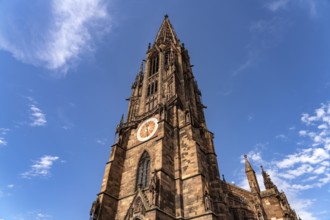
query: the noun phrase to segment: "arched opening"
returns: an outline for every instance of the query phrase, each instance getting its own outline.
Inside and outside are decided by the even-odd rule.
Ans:
[[[152,58],[151,56],[150,62],[149,77],[150,77],[157,73],[158,72],[159,64],[159,59],[158,54],[155,54]]]
[[[141,157],[138,166],[136,184],[136,191],[140,186],[141,188],[142,189],[146,188],[149,186],[150,172],[150,157],[149,155],[145,150]]]

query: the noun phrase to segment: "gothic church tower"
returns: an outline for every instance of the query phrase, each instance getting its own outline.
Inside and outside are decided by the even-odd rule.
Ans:
[[[126,121],[122,117],[116,129],[117,138],[116,142],[112,147],[110,158],[106,165],[100,192],[99,192],[90,212],[90,220],[229,220],[297,220],[297,216],[290,206],[283,192],[279,192],[267,173],[263,171],[266,187],[266,191],[260,191],[256,175],[247,158],[245,156],[246,172],[251,192],[220,179],[216,156],[213,143],[213,133],[207,129],[204,114],[204,106],[201,100],[201,94],[192,72],[188,51],[179,40],[167,16],[164,20],[153,44],[148,46],[145,65],[141,65],[140,70],[133,84],[131,93]]]
[[[149,45],[147,52],[145,67],[141,67],[132,86],[132,92],[130,97],[127,118],[126,122],[122,119],[117,128],[118,137],[117,141],[112,147],[111,155],[106,167],[100,192],[93,206],[91,213],[92,219],[104,220],[155,219],[213,219],[217,211],[223,205],[219,198],[221,191],[219,172],[213,144],[213,135],[206,126],[201,98],[201,94],[193,75],[187,49],[180,42],[167,16],[166,15],[153,45]]]

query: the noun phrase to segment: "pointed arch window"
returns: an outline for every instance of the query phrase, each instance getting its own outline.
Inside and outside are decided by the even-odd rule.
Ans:
[[[148,85],[147,93],[147,97],[148,97],[156,93],[157,93],[158,89],[158,80],[156,80],[152,82]]]
[[[150,158],[149,154],[145,151],[140,159],[138,166],[137,177],[136,184],[136,188],[137,190],[140,185],[142,190],[143,189],[149,186],[150,170]]]
[[[158,54],[157,54],[150,59],[150,64],[149,75],[150,77],[158,72],[159,65],[159,61]]]

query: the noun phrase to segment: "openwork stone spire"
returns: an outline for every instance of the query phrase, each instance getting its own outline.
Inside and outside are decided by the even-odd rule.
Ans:
[[[176,45],[179,44],[179,39],[178,39],[173,27],[170,22],[168,15],[165,15],[165,16],[164,20],[156,37],[155,42],[157,44],[164,44],[172,42],[173,43]]]
[[[275,186],[271,179],[269,175],[263,168],[263,166],[261,166],[263,179],[264,180],[264,184],[266,189],[271,189],[275,187]]]

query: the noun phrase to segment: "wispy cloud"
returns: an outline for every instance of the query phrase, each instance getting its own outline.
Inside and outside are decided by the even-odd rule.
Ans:
[[[283,134],[278,134],[280,135],[276,135],[275,138],[277,139],[285,142],[289,140],[288,139],[287,135]]]
[[[52,217],[51,215],[44,213],[43,213],[39,211],[37,212],[35,212],[31,214],[35,219],[36,220],[40,220],[51,219]]]
[[[31,115],[30,117],[32,121],[30,124],[30,126],[35,127],[41,126],[45,126],[47,122],[46,117],[46,115],[42,112],[43,111],[34,104],[31,104],[30,107],[30,111]]]
[[[35,99],[29,96],[29,97],[26,98],[30,101],[28,102],[30,102],[28,106],[29,106],[30,120],[32,121],[28,124],[32,127],[34,127],[45,126],[47,123],[46,116],[43,112],[38,106],[38,104]]]
[[[6,141],[5,137],[10,129],[6,128],[0,128],[0,146],[5,146],[7,145],[7,141]]]
[[[61,127],[65,130],[69,130],[73,128],[74,128],[74,124],[71,119],[72,118],[68,117],[66,109],[62,107],[59,107],[57,110],[58,122],[59,122],[61,123]],[[70,105],[71,108],[75,106],[71,104]]]
[[[250,67],[254,62],[257,56],[255,53],[249,53],[247,60],[235,69],[232,74],[234,76],[236,76]]]
[[[7,188],[14,188],[14,184],[9,184],[8,183]]]
[[[314,114],[310,114],[306,113],[302,114],[301,121],[305,126],[305,129],[298,131],[298,135],[302,138],[307,138],[307,147],[301,148],[294,153],[286,156],[282,159],[275,162],[275,165],[282,170],[281,174],[283,178],[290,180],[300,177],[304,180],[304,184],[299,183],[292,186],[296,188],[304,190],[309,188],[322,187],[330,182],[330,103],[325,104],[323,102],[320,107],[314,110]]]
[[[268,1],[265,5],[265,9],[266,8],[273,12],[277,12],[281,10],[286,10],[294,8],[300,8],[307,11],[311,17],[316,17],[318,14],[321,7],[328,3],[327,0],[270,0],[272,1]]]
[[[65,72],[69,69],[69,64],[76,60],[83,53],[92,51],[94,47],[94,41],[101,35],[109,31],[111,26],[111,20],[107,10],[105,0],[53,0],[39,5],[35,4],[26,5],[25,13],[29,13],[25,17],[30,18],[25,20],[18,16],[16,11],[9,8],[14,8],[25,3],[16,4],[12,3],[14,6],[8,8],[0,18],[3,24],[0,30],[0,49],[8,51],[17,59],[25,63],[42,66],[52,70],[60,69]],[[43,19],[37,19],[39,13],[43,15]],[[16,19],[7,19],[12,17]],[[31,17],[35,19],[31,21]]]
[[[10,196],[13,194],[11,192],[14,187],[14,184],[8,184],[7,186],[1,189],[0,187],[0,198]]]
[[[266,8],[267,8],[272,11],[274,11],[274,12],[279,10],[282,9],[286,8],[290,0],[275,0],[273,1],[272,1],[267,4],[266,3]]]
[[[21,174],[22,177],[25,178],[29,179],[35,177],[46,177],[50,175],[50,171],[52,167],[54,162],[58,160],[59,158],[58,156],[54,156],[46,155],[42,157],[39,160],[35,161],[33,165],[31,165],[30,170],[27,171]]]
[[[29,211],[23,214],[17,214],[11,217],[10,219],[21,220],[48,220],[53,219],[53,216],[49,214],[43,212],[39,210],[35,211]]]
[[[287,129],[292,131],[296,129],[296,127],[294,126],[292,126]]]
[[[283,18],[276,16],[268,20],[263,19],[252,22],[248,27],[250,32],[251,38],[247,46],[246,45],[247,50],[246,57],[245,61],[240,64],[232,73],[232,76],[236,76],[240,74],[258,63],[261,57],[268,50],[277,46],[282,41],[287,29],[291,26],[291,22],[288,21]]]
[[[105,138],[101,138],[103,139],[97,139],[96,142],[97,143],[101,145],[106,145],[108,140]]]

